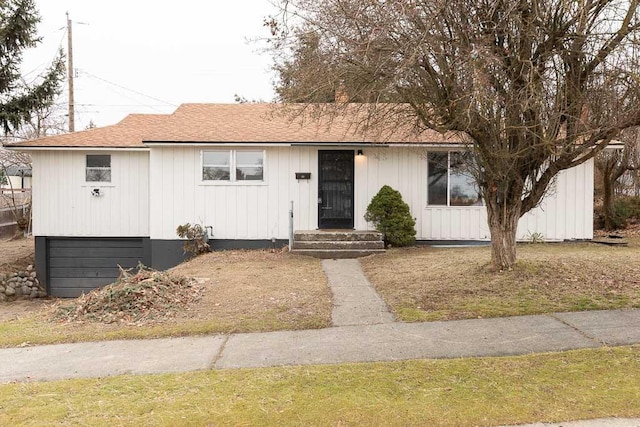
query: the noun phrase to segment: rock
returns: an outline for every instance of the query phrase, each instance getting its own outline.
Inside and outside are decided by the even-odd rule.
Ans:
[[[3,293],[0,293],[0,302],[3,302],[7,300],[7,296]]]
[[[38,293],[38,297],[41,298],[46,298],[47,296],[47,292],[43,290],[39,290]]]
[[[16,294],[16,292],[14,288],[12,287],[7,287],[5,290],[5,294],[8,296],[12,296]]]
[[[29,295],[30,298],[33,299],[38,297],[38,291],[36,290],[32,290],[30,294]]]
[[[23,295],[28,295],[30,294],[30,290],[29,286],[24,285],[21,287],[21,291]]]
[[[36,278],[34,281],[35,284],[38,285],[40,284],[38,283],[40,283],[38,279]]]
[[[5,290],[5,286],[0,285],[0,294],[4,294]]]
[[[29,276],[32,278],[36,278],[36,272],[31,272]]]
[[[26,271],[31,272],[33,269],[33,265],[28,265]]]

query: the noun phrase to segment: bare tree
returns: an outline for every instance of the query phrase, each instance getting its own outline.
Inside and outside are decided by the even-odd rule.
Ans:
[[[0,208],[8,208],[10,211],[21,233],[24,234],[28,231],[31,221],[31,199],[30,192],[26,192],[21,188],[15,188],[12,179],[12,175],[24,174],[26,170],[30,170],[31,159],[28,154],[5,150],[0,147],[0,177],[4,178],[5,183],[0,182],[0,186],[5,188],[0,190]]]
[[[366,110],[369,118],[360,125],[382,122],[376,116],[391,118],[393,123],[412,126],[419,132],[425,128],[463,133],[469,137],[476,163],[476,177],[487,211],[492,243],[492,263],[496,269],[510,269],[516,260],[516,231],[519,218],[539,204],[550,184],[560,171],[582,164],[604,149],[622,130],[640,124],[640,86],[635,59],[636,36],[640,29],[637,13],[638,0],[281,0],[282,14],[268,20],[277,73],[282,77],[276,88],[283,101],[310,100],[329,83],[335,87],[343,83],[351,98],[368,102],[357,107]],[[313,40],[312,49],[303,49],[305,61],[300,60],[300,47],[303,40]],[[353,104],[336,103],[329,109],[354,108]],[[293,84],[296,96],[288,99]]]
[[[640,129],[634,128],[623,132],[620,137],[620,141],[624,142],[624,146],[617,149],[605,150],[595,157],[595,165],[599,172],[601,182],[601,186],[603,201],[604,225],[606,230],[614,230],[618,225],[616,218],[616,213],[614,208],[615,196],[615,185],[625,172],[636,170],[638,166],[638,155],[640,152]]]

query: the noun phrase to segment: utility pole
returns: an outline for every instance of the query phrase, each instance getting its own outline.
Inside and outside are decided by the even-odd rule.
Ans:
[[[68,56],[68,89],[69,93],[68,108],[68,116],[69,132],[74,132],[75,128],[75,118],[74,91],[74,78],[73,57],[72,34],[72,22],[69,16],[69,12],[66,13],[67,19],[68,50],[67,54]]]

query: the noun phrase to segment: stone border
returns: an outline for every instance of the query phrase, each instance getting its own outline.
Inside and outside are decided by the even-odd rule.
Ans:
[[[0,301],[12,301],[18,299],[30,299],[47,297],[46,290],[40,284],[37,278],[33,265],[29,265],[26,270],[13,273],[4,274],[0,274]]]

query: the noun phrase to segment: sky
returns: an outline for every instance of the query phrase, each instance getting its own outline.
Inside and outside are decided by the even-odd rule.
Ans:
[[[114,124],[130,113],[172,113],[180,103],[196,102],[215,103],[233,103],[235,93],[250,100],[272,101],[274,94],[272,86],[271,56],[263,51],[265,43],[259,41],[269,33],[262,25],[263,19],[276,11],[269,0],[183,0],[176,2],[163,2],[148,0],[120,0],[100,1],[74,0],[35,0],[42,20],[37,29],[42,41],[37,47],[25,51],[22,69],[27,82],[42,74],[60,48],[67,52],[66,11],[73,22],[73,61],[76,72],[74,82],[76,130],[82,130],[91,122],[98,126]],[[59,102],[61,115],[65,115],[68,99],[66,81]]]

